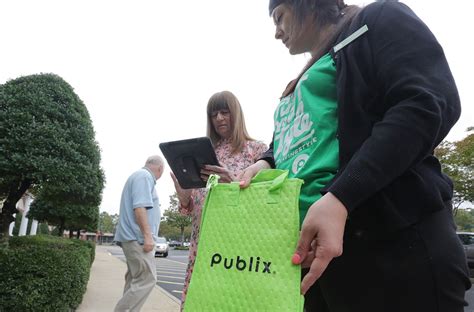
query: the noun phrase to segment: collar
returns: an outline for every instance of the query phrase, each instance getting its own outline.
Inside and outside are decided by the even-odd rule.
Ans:
[[[146,166],[141,169],[143,169],[147,170],[152,176],[154,180],[155,184],[156,184],[157,179],[153,172],[147,167]]]

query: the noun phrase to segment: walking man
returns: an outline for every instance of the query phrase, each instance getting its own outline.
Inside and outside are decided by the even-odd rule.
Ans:
[[[156,284],[156,271],[154,250],[155,244],[154,238],[158,236],[160,217],[159,200],[155,188],[155,183],[162,175],[164,167],[163,161],[160,156],[155,155],[148,158],[143,168],[135,172],[128,178],[122,191],[119,222],[114,239],[122,247],[127,263],[128,269],[125,276],[125,285],[123,295],[115,307],[115,312],[134,311],[139,311]]]

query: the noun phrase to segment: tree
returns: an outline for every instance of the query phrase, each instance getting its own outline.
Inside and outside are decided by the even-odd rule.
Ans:
[[[40,223],[39,225],[37,234],[50,234],[50,232],[48,224],[44,223]]]
[[[80,181],[74,189],[50,183],[42,187],[41,191],[31,206],[30,212],[30,216],[42,222],[47,222],[54,225],[58,225],[60,230],[69,229],[70,232],[75,231],[79,232],[80,229],[97,232],[99,223],[99,207],[101,200],[101,194],[104,182],[103,173],[97,162],[95,169],[88,170],[89,175],[80,177]]]
[[[170,195],[170,207],[166,210],[164,214],[167,218],[166,222],[169,226],[174,227],[179,229],[180,231],[181,242],[185,241],[184,240],[184,234],[185,228],[191,225],[192,220],[190,216],[186,216],[179,213],[178,208],[178,201],[176,192],[172,195]]]
[[[1,210],[0,221],[0,241],[8,238],[8,225],[13,219],[12,215],[16,212],[16,203],[28,189],[36,198],[30,210],[30,217],[53,224],[59,225],[81,227],[98,220],[98,208],[104,183],[104,175],[100,165],[100,152],[94,137],[95,136],[89,114],[84,104],[74,92],[71,86],[58,76],[51,74],[42,74],[22,77],[7,82],[0,86],[0,199],[4,200]]]
[[[457,224],[457,230],[460,231],[472,232],[474,229],[474,218],[473,211],[469,211],[465,209],[458,209],[458,210],[455,216],[454,215],[456,226]]]
[[[181,241],[183,238],[183,234],[185,240],[189,240],[191,236],[192,229],[190,225],[185,227],[184,231],[182,236],[180,229],[177,228],[169,225],[167,221],[162,221],[160,224],[159,232],[159,236],[164,237],[165,237],[169,240]]]
[[[440,160],[444,172],[453,180],[454,188],[454,193],[453,202],[455,210],[464,202],[474,202],[474,127],[467,128],[468,135],[462,140],[454,142],[444,141],[436,148],[435,153]]]
[[[36,200],[32,204],[30,209],[29,216],[41,222],[47,222],[53,225],[57,225],[59,231],[58,235],[61,236],[65,229],[69,229],[71,234],[73,230],[78,232],[82,229],[85,229],[89,231],[97,231],[99,222],[99,211],[100,197],[90,201],[80,202],[75,202],[66,194],[55,193],[55,195],[50,198],[44,194],[47,192],[44,190]]]
[[[118,214],[110,215],[106,212],[105,211],[100,213],[99,220],[99,225],[100,223],[99,229],[101,232],[108,233],[114,233],[118,222]]]

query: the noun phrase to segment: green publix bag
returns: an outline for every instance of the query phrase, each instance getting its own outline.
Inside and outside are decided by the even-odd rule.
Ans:
[[[303,311],[304,297],[300,294],[301,268],[291,263],[291,258],[294,253],[299,236],[299,218],[298,201],[302,180],[287,178],[289,171],[271,169],[260,171],[252,180],[248,188],[240,189],[238,182],[218,184],[212,175],[208,184],[209,191],[203,210],[197,256],[184,306],[185,312],[202,311],[208,312],[215,311]]]

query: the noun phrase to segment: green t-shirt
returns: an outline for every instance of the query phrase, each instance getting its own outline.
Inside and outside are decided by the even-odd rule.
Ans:
[[[320,191],[336,174],[339,164],[339,147],[336,135],[338,125],[337,118],[336,69],[332,57],[328,53],[322,57],[306,71],[299,81],[293,93],[281,100],[274,114],[275,129],[274,136],[274,158],[277,169],[289,169],[289,177],[304,179],[300,197],[300,224],[301,224],[310,206],[321,197]]]

